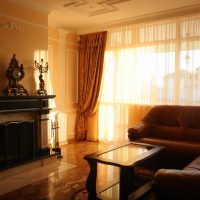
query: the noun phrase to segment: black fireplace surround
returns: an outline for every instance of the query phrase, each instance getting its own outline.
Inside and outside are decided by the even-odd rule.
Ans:
[[[42,120],[41,116],[49,113],[51,109],[49,106],[49,99],[55,98],[55,95],[45,95],[43,96],[0,96],[0,115],[8,114],[9,113],[13,115],[16,113],[20,113],[23,115],[24,112],[31,112],[33,119],[31,120],[24,120],[4,121],[0,122],[0,170],[6,169],[12,167],[23,164],[28,162],[46,157],[51,156],[49,147],[42,146],[41,141],[42,134],[41,129],[41,124]]]

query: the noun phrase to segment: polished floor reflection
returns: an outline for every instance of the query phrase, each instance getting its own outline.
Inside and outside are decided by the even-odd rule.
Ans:
[[[16,173],[15,175],[9,176],[5,178],[3,178],[0,182],[0,195],[3,194],[7,193],[14,190],[21,188],[27,185],[31,184],[49,177],[54,176],[59,173],[61,173],[72,168],[76,166],[72,164],[60,161],[56,161],[55,159],[55,161],[51,163],[44,166],[37,167],[33,169],[20,173]]]
[[[41,169],[37,169],[29,170],[26,172],[15,175],[5,179],[2,179],[0,185],[0,200],[45,200],[59,200],[66,199],[66,194],[62,192],[61,188],[67,183],[74,181],[83,180],[87,178],[89,171],[89,166],[87,162],[83,159],[84,155],[96,152],[105,148],[112,146],[111,144],[106,144],[95,142],[83,141],[81,142],[76,142],[70,143],[62,147],[62,153],[63,157],[62,160],[56,162],[48,165]],[[98,165],[98,174],[97,185],[100,186],[107,182],[106,181],[118,178],[118,168],[114,167],[110,167],[105,165]]]

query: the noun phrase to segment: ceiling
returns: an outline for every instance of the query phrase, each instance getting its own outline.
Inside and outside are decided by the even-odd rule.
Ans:
[[[189,14],[196,13],[196,12],[200,13],[200,0],[9,0],[38,10],[42,12],[47,12],[50,14],[48,16],[49,26],[60,28],[72,31],[77,33],[90,32],[96,30],[100,30],[119,25],[128,24],[135,22],[160,18],[168,16],[168,17],[181,15],[184,13]]]

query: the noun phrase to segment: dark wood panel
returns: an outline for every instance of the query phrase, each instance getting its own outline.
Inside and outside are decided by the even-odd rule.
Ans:
[[[42,96],[0,96],[0,113],[6,113],[17,112],[36,111],[41,111],[41,114],[48,114],[50,110],[48,100],[52,98],[55,98],[55,95],[46,95]]]

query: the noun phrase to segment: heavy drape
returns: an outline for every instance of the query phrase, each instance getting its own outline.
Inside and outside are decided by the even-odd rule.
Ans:
[[[104,56],[106,41],[107,32],[101,32],[85,35],[81,35],[80,38],[79,61],[79,101],[77,121],[76,132],[76,139],[86,139],[87,131],[87,121],[88,117],[94,112],[97,102],[99,94],[102,77],[103,69]]]
[[[102,81],[102,94],[100,98],[100,102],[98,118],[99,118],[98,125],[99,140],[108,141],[127,139],[127,130],[128,126],[132,126],[130,116],[132,116],[131,109],[135,112],[142,113],[145,105],[149,106],[157,104],[175,104],[200,105],[200,15],[184,18],[180,18],[152,23],[132,25],[132,26],[121,27],[108,31],[107,45],[105,55],[104,77]]]

